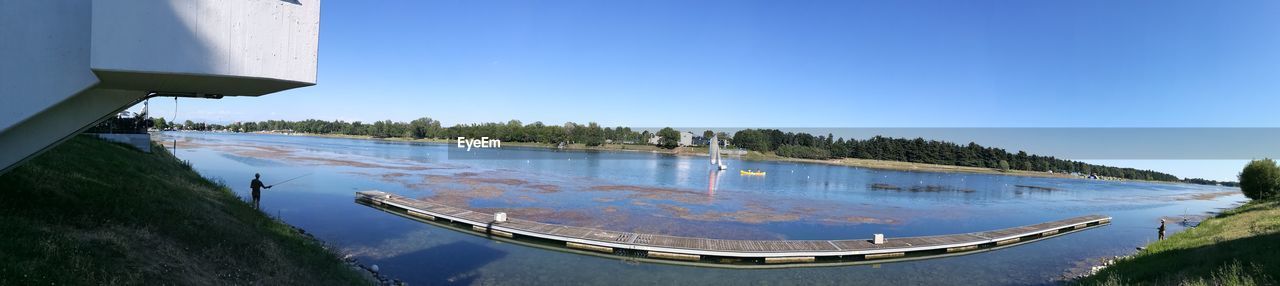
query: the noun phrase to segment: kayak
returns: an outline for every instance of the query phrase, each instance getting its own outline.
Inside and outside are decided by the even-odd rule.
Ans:
[[[740,170],[740,175],[747,175],[758,176],[762,176],[766,175],[766,172],[762,171],[754,171]]]

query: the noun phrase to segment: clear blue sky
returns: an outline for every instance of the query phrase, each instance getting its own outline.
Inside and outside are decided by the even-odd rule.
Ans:
[[[1280,1],[704,1],[323,1],[318,85],[260,97],[181,101],[178,119],[215,122],[276,119],[410,120],[425,115],[450,124],[519,119],[526,123],[598,122],[607,126],[808,127],[1051,127],[1280,126],[1280,28]],[[154,116],[172,117],[172,99],[153,100]],[[1229,179],[1221,172],[1206,177]],[[1240,167],[1231,162],[1231,176]]]

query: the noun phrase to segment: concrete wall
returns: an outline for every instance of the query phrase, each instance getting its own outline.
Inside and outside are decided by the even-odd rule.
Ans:
[[[0,173],[139,101],[151,92],[255,96],[315,84],[320,0],[126,0],[116,1],[60,0],[54,1],[0,0],[0,151]]]
[[[89,48],[90,0],[44,1],[0,0],[0,133],[5,130],[47,108],[97,84],[98,80],[89,68]]]
[[[0,163],[5,167],[4,171],[83,131],[92,125],[132,105],[147,95],[139,91],[90,88],[44,110],[37,115],[0,133],[0,156]]]
[[[132,0],[128,1],[98,1],[92,8],[91,66],[109,88],[166,91],[194,90],[225,95],[259,95],[285,89],[315,84],[319,25],[319,0],[284,1],[280,0]]]
[[[130,145],[144,152],[149,153],[151,152],[151,141],[150,134],[144,134],[95,134],[93,135],[101,139]]]

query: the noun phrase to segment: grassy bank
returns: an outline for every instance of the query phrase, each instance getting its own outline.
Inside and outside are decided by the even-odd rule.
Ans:
[[[1080,281],[1086,285],[1273,285],[1280,283],[1280,242],[1280,201],[1254,201],[1204,221],[1200,225],[1151,244],[1131,258],[1120,260],[1096,274]]]
[[[369,284],[336,257],[290,227],[268,217],[240,200],[226,188],[201,177],[157,144],[150,155],[129,147],[84,136],[78,136],[0,177],[0,285],[73,284],[161,284],[165,285],[254,284],[278,285],[283,284]]]

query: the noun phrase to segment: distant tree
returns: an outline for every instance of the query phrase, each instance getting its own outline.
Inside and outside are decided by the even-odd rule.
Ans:
[[[998,163],[999,169],[1004,172],[1006,172],[1010,171],[1010,165],[1008,161],[1004,160],[1000,160]]]
[[[410,122],[409,125],[408,137],[415,139],[421,139],[436,136],[436,134],[432,134],[433,125],[437,130],[439,127],[439,122],[427,117],[423,117]]]
[[[598,146],[602,145],[605,141],[605,132],[598,124],[594,122],[590,122],[586,128],[580,128],[581,132],[581,142],[588,146]]]
[[[715,136],[715,133],[713,131],[709,130],[705,130],[703,133],[703,137],[707,139],[709,139],[714,136]]]
[[[680,132],[673,129],[669,127],[667,127],[660,130],[657,134],[658,137],[660,137],[659,146],[670,149],[677,147],[679,142],[680,136]]]
[[[775,154],[781,156],[797,158],[814,159],[826,159],[831,158],[831,154],[828,150],[816,147],[795,145],[783,145],[778,147]]]
[[[1259,200],[1277,198],[1277,194],[1280,193],[1280,168],[1273,159],[1263,159],[1261,160],[1254,160],[1247,164],[1239,175],[1239,184],[1242,192],[1250,199]]]
[[[734,134],[732,143],[736,146],[750,150],[762,152],[771,151],[771,138],[767,135],[759,130],[751,129],[741,130]]]
[[[1230,181],[1218,181],[1200,178],[1186,178],[1181,181],[1187,183],[1205,185],[1218,185],[1230,187],[1239,187],[1239,183]]]
[[[193,121],[189,120],[185,120],[183,124],[183,129],[192,129],[195,127],[195,123]]]
[[[385,138],[390,137],[391,129],[388,123],[392,121],[387,120],[385,121],[375,121],[370,130],[368,135],[375,138]]]
[[[168,128],[168,125],[164,117],[156,117],[152,119],[154,128],[161,130],[164,130]]]

